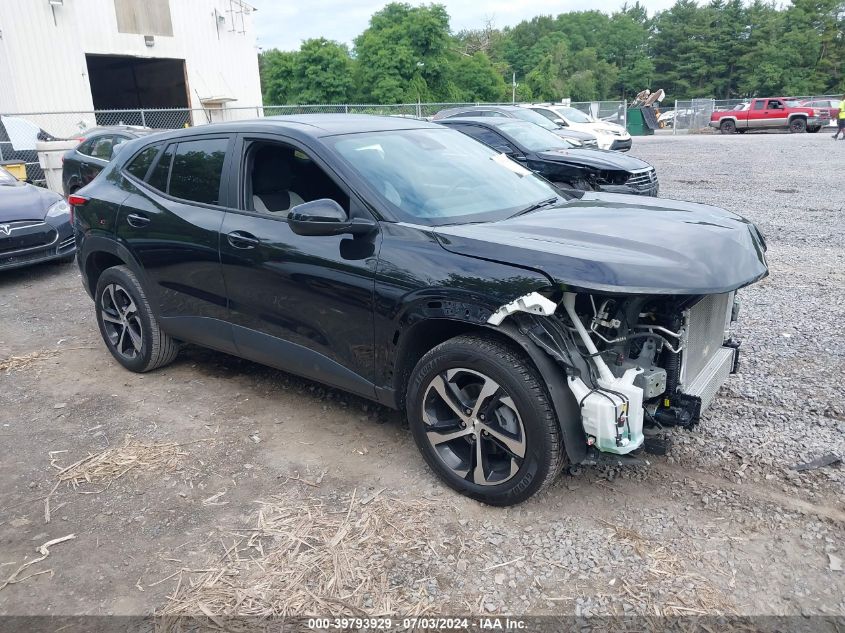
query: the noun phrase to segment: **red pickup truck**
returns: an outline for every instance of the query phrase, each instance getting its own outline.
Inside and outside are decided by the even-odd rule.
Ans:
[[[800,106],[797,101],[781,98],[755,98],[733,110],[725,111],[716,111],[711,115],[710,126],[718,129],[724,134],[743,133],[748,130],[787,129],[792,133],[817,132],[831,120],[828,110]]]

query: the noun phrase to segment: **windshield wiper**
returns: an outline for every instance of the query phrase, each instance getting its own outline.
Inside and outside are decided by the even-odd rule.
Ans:
[[[560,198],[557,196],[551,198],[540,201],[525,208],[510,216],[511,218],[521,216],[551,205],[557,203]]]

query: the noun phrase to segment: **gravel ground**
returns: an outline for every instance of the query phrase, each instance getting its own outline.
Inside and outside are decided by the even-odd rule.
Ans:
[[[0,360],[42,353],[0,375],[0,614],[142,614],[204,603],[230,613],[277,611],[295,591],[275,584],[301,561],[297,552],[280,553],[283,539],[269,528],[298,518],[300,507],[318,508],[328,516],[344,513],[364,547],[342,531],[317,547],[338,547],[350,567],[348,579],[337,576],[345,601],[371,614],[389,603],[395,612],[593,615],[845,615],[845,574],[837,569],[845,555],[845,478],[841,464],[798,473],[788,467],[830,453],[845,454],[844,367],[845,197],[831,172],[845,148],[824,134],[637,138],[632,153],[656,165],[664,196],[706,202],[737,211],[759,224],[767,239],[771,277],[742,292],[743,307],[737,334],[744,340],[742,374],[733,377],[696,430],[676,433],[673,451],[641,468],[580,468],[563,476],[549,491],[514,509],[493,509],[452,494],[427,471],[399,415],[362,400],[280,372],[206,350],[187,348],[173,366],[141,377],[119,369],[104,350],[75,267],[46,266],[0,274]],[[122,444],[127,434],[147,446],[145,456],[124,454],[112,475],[55,488],[60,468]],[[24,569],[13,584],[2,584],[47,541],[71,534],[76,538],[51,546],[49,557]],[[345,586],[362,568],[384,576],[382,586]],[[165,443],[179,443],[180,456],[167,460],[148,458]],[[325,587],[328,569],[316,567],[302,582]],[[249,562],[259,549],[266,575],[264,585]],[[275,513],[275,523],[255,514],[258,507]]]

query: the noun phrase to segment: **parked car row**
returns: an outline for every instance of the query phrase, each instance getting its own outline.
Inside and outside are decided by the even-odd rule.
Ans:
[[[765,243],[756,226],[737,215],[709,206],[637,196],[559,188],[530,169],[548,169],[553,178],[592,178],[570,156],[628,157],[598,150],[572,149],[562,136],[512,116],[455,116],[442,125],[418,120],[341,114],[289,116],[184,129],[125,141],[98,178],[69,196],[80,270],[105,345],[119,365],[140,373],[172,363],[184,342],[203,345],[295,373],[404,411],[423,458],[448,486],[496,506],[519,503],[550,484],[565,464],[596,463],[605,455],[625,455],[645,445],[644,425],[693,425],[736,365],[738,346],[727,333],[736,317],[735,291],[766,276]],[[636,165],[597,169],[622,174]]]

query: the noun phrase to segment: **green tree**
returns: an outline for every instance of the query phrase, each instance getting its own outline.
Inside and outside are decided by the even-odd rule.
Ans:
[[[510,95],[502,74],[494,65],[486,54],[480,50],[471,55],[458,55],[451,63],[450,83],[453,87],[451,98],[459,102],[481,101],[486,102],[497,102],[508,99]]]
[[[373,15],[367,29],[355,39],[355,51],[357,59],[356,85],[360,99],[380,103],[395,103],[421,100],[426,101],[443,99],[450,93],[451,87],[448,82],[449,68],[449,47],[451,40],[449,29],[449,17],[442,5],[433,4],[414,7],[408,4],[391,3]]]

